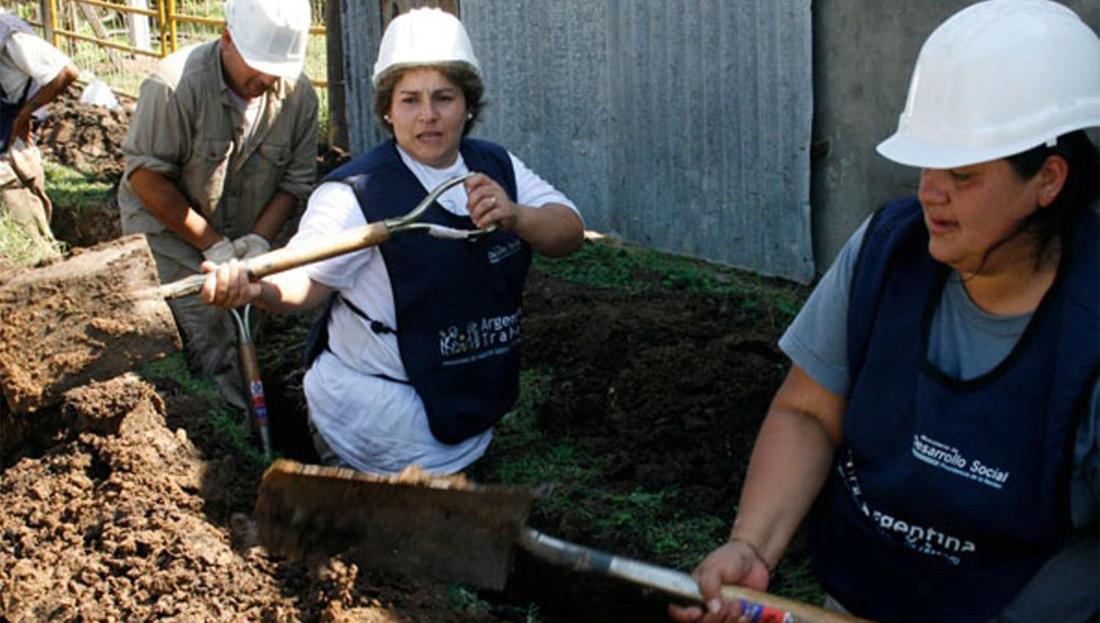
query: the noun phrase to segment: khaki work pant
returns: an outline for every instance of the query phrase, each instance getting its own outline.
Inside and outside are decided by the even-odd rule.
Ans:
[[[249,408],[237,346],[237,329],[229,311],[203,303],[199,295],[195,294],[167,301],[183,338],[189,366],[215,382],[225,400],[232,406],[248,414]],[[163,285],[198,273],[202,257],[199,251],[171,233],[147,234],[148,243],[156,261],[159,279]],[[258,326],[258,316],[253,314],[253,333]]]
[[[45,177],[40,153],[36,147],[26,148],[20,144],[13,146],[0,162],[0,213],[11,217],[31,239],[44,244],[43,248],[48,249],[47,259],[59,256],[55,239],[49,226],[52,209],[52,205],[45,192]]]

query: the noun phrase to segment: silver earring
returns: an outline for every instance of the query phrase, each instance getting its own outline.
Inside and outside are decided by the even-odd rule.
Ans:
[[[467,113],[466,118],[468,120],[472,120],[474,115],[472,114],[474,113]]]
[[[383,115],[383,118],[386,123],[392,125],[392,122],[390,117],[387,113],[387,115]]]

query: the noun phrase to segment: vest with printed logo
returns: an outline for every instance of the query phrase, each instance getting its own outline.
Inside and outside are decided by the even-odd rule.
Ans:
[[[810,533],[814,568],[826,590],[858,615],[884,621],[986,621],[1001,610],[1060,545],[1069,532],[1069,481],[1075,425],[1085,410],[1100,363],[1097,301],[1100,287],[1096,212],[1086,209],[1065,229],[1059,273],[1010,354],[990,371],[974,379],[956,380],[927,360],[929,330],[950,269],[934,260],[927,251],[929,239],[918,200],[911,198],[890,202],[873,215],[854,270],[848,317],[848,355],[852,382],[844,422],[844,438],[828,481],[814,509]]]
[[[392,287],[397,321],[396,338],[409,381],[422,400],[433,436],[443,443],[455,444],[491,428],[515,403],[519,390],[520,354],[520,309],[522,292],[531,259],[530,247],[512,232],[498,230],[472,241],[442,240],[415,233],[395,236],[380,246]],[[376,222],[404,215],[429,193],[403,163],[392,139],[330,174],[326,181],[342,181],[351,185],[368,222]],[[469,170],[485,174],[497,182],[514,202],[518,195],[510,156],[504,148],[489,142],[466,138],[460,142],[460,152]],[[474,229],[472,218],[454,215],[435,204],[419,220],[460,229]],[[315,343],[306,352],[319,351]]]

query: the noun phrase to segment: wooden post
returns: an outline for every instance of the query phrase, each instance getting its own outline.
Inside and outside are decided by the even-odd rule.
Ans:
[[[109,35],[92,7],[80,2],[79,7],[82,13],[91,26],[93,31],[100,40],[110,41]],[[116,70],[120,71],[124,70],[124,65],[120,55],[117,51],[111,48],[103,47]]]
[[[343,47],[342,36],[341,0],[328,0],[326,4],[326,38],[329,126],[327,139],[331,147],[337,147],[345,151],[349,151],[349,138],[347,121]]]
[[[43,32],[43,38],[56,48],[57,42],[54,30],[55,18],[55,12],[52,0],[39,0],[39,7]]]
[[[149,17],[146,15],[141,15],[131,13],[127,15],[127,20],[130,46],[146,50],[151,50],[151,35]],[[128,6],[135,8],[148,9],[148,0],[127,0]]]

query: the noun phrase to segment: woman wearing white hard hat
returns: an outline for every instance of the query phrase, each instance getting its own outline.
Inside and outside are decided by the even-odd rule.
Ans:
[[[1097,151],[1082,130],[1100,125],[1100,39],[1069,8],[1044,0],[991,0],[965,8],[938,27],[921,49],[897,132],[877,147],[889,159],[921,169],[918,195],[885,204],[855,233],[779,343],[794,364],[772,403],[754,448],[729,542],[715,550],[695,570],[707,608],[669,607],[676,621],[735,621],[743,613],[718,595],[723,582],[765,590],[790,540],[807,514],[812,565],[834,608],[879,621],[1096,621],[1097,612],[1098,423],[1100,419],[1100,279]]]
[[[218,268],[208,280],[203,298],[220,306],[236,307],[250,300],[271,311],[293,311],[326,304],[307,346],[307,371],[304,384],[315,445],[323,461],[377,473],[395,473],[412,464],[434,473],[459,472],[485,452],[497,420],[512,407],[518,393],[521,294],[532,251],[555,257],[577,250],[583,241],[583,222],[573,203],[501,146],[467,137],[484,107],[482,74],[465,29],[456,17],[437,9],[417,9],[395,18],[385,31],[374,70],[374,107],[380,123],[393,137],[331,174],[312,196],[297,233],[287,246],[328,239],[350,228],[404,215],[445,180],[472,172],[474,176],[440,196],[423,220],[455,228],[487,230],[473,243],[411,235],[394,238],[383,244],[249,284],[236,262]]]

